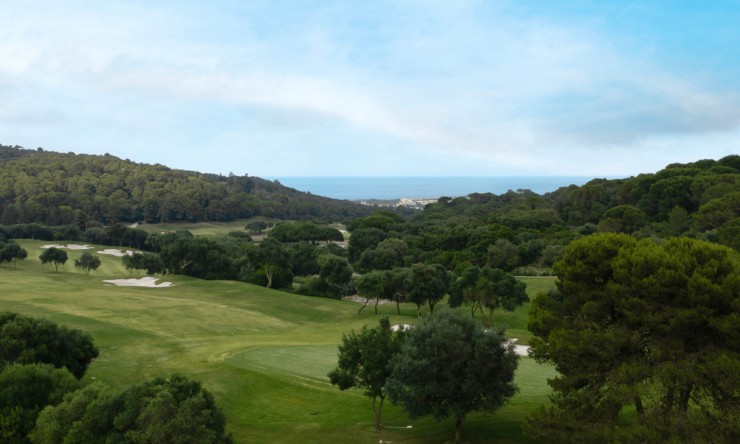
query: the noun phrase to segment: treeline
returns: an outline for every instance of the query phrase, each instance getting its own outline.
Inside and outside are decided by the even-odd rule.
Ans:
[[[225,433],[225,417],[212,395],[197,382],[180,375],[158,378],[118,390],[114,390],[100,383],[83,384],[81,380],[90,364],[100,353],[88,333],[59,326],[51,321],[0,311],[0,426],[0,438],[6,443],[117,442],[194,442],[227,444],[232,442],[231,436]]]
[[[63,225],[90,226],[120,222],[138,222],[158,223],[182,221],[226,221],[257,216],[279,219],[313,219],[336,220],[369,214],[374,209],[351,202],[332,199],[314,195],[283,186],[277,182],[254,177],[233,175],[225,176],[171,169],[165,166],[141,164],[111,156],[65,154],[0,145],[0,223],[6,225],[22,223],[39,223],[51,226]]]
[[[678,236],[686,236],[723,244],[736,249],[740,248],[740,156],[734,155],[718,160],[705,160],[683,165],[672,165],[654,174],[646,174],[627,179],[613,180],[596,179],[583,186],[570,186],[542,196],[527,190],[510,191],[504,194],[476,193],[455,199],[444,197],[426,207],[423,212],[407,220],[390,213],[378,213],[357,219],[347,225],[350,232],[349,259],[358,271],[386,269],[418,262],[441,264],[450,271],[470,265],[494,267],[522,274],[547,273],[571,241],[596,232],[620,232],[640,237],[663,238]]]

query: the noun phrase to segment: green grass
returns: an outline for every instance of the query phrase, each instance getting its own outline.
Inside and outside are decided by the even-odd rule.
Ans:
[[[342,392],[328,383],[326,373],[335,366],[337,347],[344,332],[378,323],[371,306],[358,316],[356,303],[298,296],[232,281],[203,281],[182,276],[163,277],[176,285],[166,288],[115,287],[103,284],[103,279],[132,277],[117,257],[100,255],[102,266],[88,275],[74,267],[73,262],[83,251],[69,251],[70,260],[56,273],[52,264],[41,265],[38,257],[45,242],[21,240],[30,255],[15,268],[7,263],[0,266],[0,309],[46,318],[91,333],[101,353],[85,375],[85,381],[98,380],[117,388],[159,375],[179,372],[202,381],[226,413],[228,428],[238,442],[339,442],[376,443],[380,440],[401,443],[447,442],[454,436],[453,420],[438,423],[429,418],[410,421],[399,407],[386,403],[382,422],[387,426],[414,426],[410,429],[385,428],[381,433],[374,432],[371,402],[358,391]],[[521,390],[508,404],[492,415],[470,414],[463,427],[463,441],[474,443],[495,442],[513,443],[528,442],[519,428],[525,412],[546,401],[549,390],[545,380],[554,374],[552,367],[539,365],[529,358],[521,358],[516,380]],[[526,329],[528,305],[510,313],[501,310],[494,313],[494,322],[524,344],[530,336]],[[392,323],[417,323],[415,305],[403,304],[401,316],[395,314],[395,305],[379,306],[380,313],[389,315]],[[553,284],[553,279],[524,278],[531,293]]]
[[[225,235],[233,231],[248,232],[244,229],[246,224],[250,220],[238,220],[229,222],[209,222],[187,223],[181,222],[175,223],[153,224],[142,223],[138,224],[136,228],[146,231],[148,233],[167,233],[182,230],[187,230],[198,236],[214,236]]]

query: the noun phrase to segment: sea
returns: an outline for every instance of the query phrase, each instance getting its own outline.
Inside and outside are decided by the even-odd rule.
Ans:
[[[528,189],[538,194],[543,194],[571,184],[583,185],[593,177],[555,176],[519,176],[517,177],[272,177],[268,180],[276,180],[288,187],[326,197],[356,201],[369,200],[390,200],[406,198],[413,199],[436,199],[443,196],[454,197],[466,196],[472,193],[485,193],[502,194],[510,190]]]

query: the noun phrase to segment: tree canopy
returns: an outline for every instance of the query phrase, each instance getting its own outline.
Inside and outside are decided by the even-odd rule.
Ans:
[[[540,295],[534,301],[530,316],[530,329],[536,336],[530,343],[536,359],[553,363],[560,374],[550,382],[553,389],[552,406],[539,409],[529,420],[529,434],[561,442],[595,442],[618,436],[627,441],[665,442],[671,440],[698,442],[711,435],[716,442],[730,442],[740,434],[740,403],[735,376],[740,369],[740,347],[737,340],[740,335],[740,272],[737,253],[725,247],[687,238],[674,238],[661,243],[648,239],[638,240],[627,235],[599,234],[573,242],[556,266],[558,291]],[[620,413],[625,407],[634,408],[639,420],[631,425],[620,422]]]
[[[460,443],[460,431],[462,423],[468,413],[478,411],[491,413],[517,392],[513,380],[518,358],[513,349],[513,345],[504,340],[503,331],[486,331],[469,316],[445,309],[434,318],[428,316],[408,333],[399,353],[390,362],[391,374],[387,382],[387,391],[392,402],[401,404],[406,412],[413,418],[431,415],[438,421],[450,417],[455,419],[455,441]]]
[[[88,252],[84,252],[79,259],[75,259],[75,267],[80,268],[84,270],[88,273],[92,270],[96,270],[101,265],[101,261],[99,257]]]
[[[12,363],[24,364],[39,363],[50,364],[58,368],[65,367],[78,379],[82,378],[88,366],[99,353],[98,349],[94,346],[91,336],[85,332],[60,326],[53,322],[43,319],[39,319],[8,312],[0,312],[0,367]]]
[[[27,251],[18,244],[12,241],[8,242],[4,242],[0,239],[0,263],[5,262],[13,262],[15,268],[19,260],[24,260],[27,256]]]
[[[161,377],[128,387],[119,392],[115,392],[99,384],[93,384],[66,397],[60,405],[45,408],[39,416],[36,427],[31,436],[31,442],[40,444],[51,442],[119,442],[152,443],[217,444],[227,444],[232,442],[231,436],[225,432],[225,418],[222,411],[215,403],[212,395],[197,382],[180,375],[173,375],[167,378]]]
[[[43,251],[39,258],[43,264],[51,262],[55,265],[55,271],[59,272],[58,271],[58,265],[66,263],[68,259],[67,252],[61,249],[54,247],[49,247]]]
[[[47,405],[54,405],[62,401],[64,395],[75,390],[79,387],[79,383],[67,369],[57,368],[49,364],[13,364],[3,367],[0,373],[0,440],[4,443],[29,443],[27,436],[33,429],[40,411]]]

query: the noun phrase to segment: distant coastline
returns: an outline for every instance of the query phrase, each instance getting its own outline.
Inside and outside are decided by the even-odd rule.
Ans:
[[[442,196],[454,197],[465,196],[471,193],[486,193],[503,194],[509,190],[528,189],[540,195],[571,184],[583,185],[594,177],[562,176],[521,176],[519,177],[270,177],[269,180],[277,180],[283,185],[320,196],[357,201],[366,200],[391,200],[404,198],[415,199],[436,199]]]

